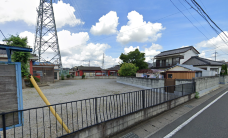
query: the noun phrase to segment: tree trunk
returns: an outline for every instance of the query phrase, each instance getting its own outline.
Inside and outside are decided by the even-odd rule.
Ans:
[[[22,89],[25,89],[26,87],[24,77],[22,77]]]

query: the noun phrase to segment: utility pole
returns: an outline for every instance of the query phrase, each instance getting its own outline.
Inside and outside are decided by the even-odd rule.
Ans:
[[[90,65],[90,59],[89,61],[89,67]]]
[[[215,51],[215,62],[216,60],[216,54],[219,53]]]
[[[102,65],[102,69],[104,69],[104,54],[103,52],[103,56]]]

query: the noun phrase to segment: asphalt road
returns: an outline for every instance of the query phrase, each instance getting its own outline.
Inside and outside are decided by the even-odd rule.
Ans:
[[[189,123],[172,136],[172,138],[228,138],[228,93],[227,93],[217,101],[206,109]],[[159,131],[148,138],[163,138],[180,125],[199,111],[209,104],[215,99],[224,93],[228,90],[227,88],[224,88],[221,92],[216,95],[212,97],[207,101],[194,109],[170,124],[163,128]]]
[[[227,138],[228,136],[228,94],[225,94],[225,95],[209,107],[205,110],[189,123],[175,134],[172,138]]]

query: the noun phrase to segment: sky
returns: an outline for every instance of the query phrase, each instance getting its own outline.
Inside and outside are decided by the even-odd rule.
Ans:
[[[102,66],[103,55],[104,53],[104,69],[121,63],[119,57],[123,52],[125,54],[138,48],[140,51],[145,53],[146,61],[152,64],[154,56],[163,51],[179,48],[186,46],[194,46],[200,53],[200,57],[206,58],[214,60],[216,50],[216,60],[223,60],[227,61],[228,54],[228,44],[225,44],[219,36],[212,29],[203,18],[186,3],[185,0],[171,0],[182,12],[175,7],[170,0],[114,0],[57,0],[53,1],[53,6],[62,61],[63,67],[70,67],[82,65],[87,66]],[[28,46],[34,47],[35,34],[36,26],[37,10],[40,0],[0,0],[0,29],[7,38],[11,35],[17,35],[28,38]],[[196,0],[216,24],[228,35],[228,15],[227,0]],[[3,43],[4,36],[0,33],[0,43]],[[222,37],[222,32],[220,32]]]

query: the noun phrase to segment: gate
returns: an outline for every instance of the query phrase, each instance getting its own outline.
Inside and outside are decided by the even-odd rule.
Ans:
[[[164,85],[166,88],[165,87],[166,92],[173,93],[174,93],[175,89],[175,79],[165,79],[164,84]],[[169,86],[171,87],[166,87]]]

